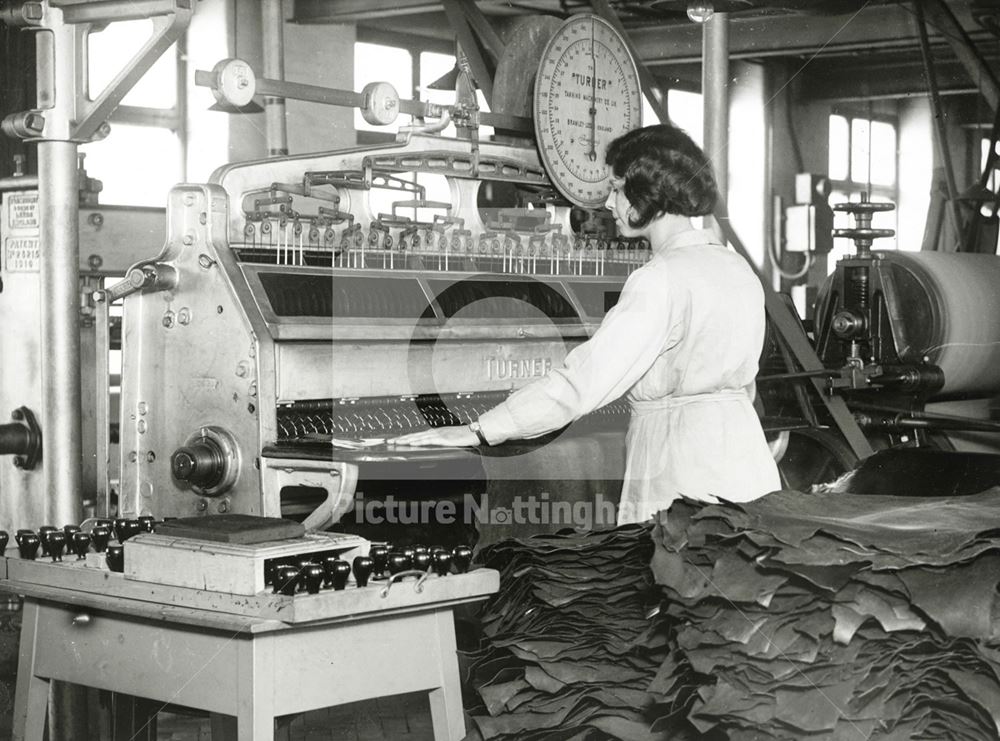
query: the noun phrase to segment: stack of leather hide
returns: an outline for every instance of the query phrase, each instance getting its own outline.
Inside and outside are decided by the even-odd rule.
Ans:
[[[641,741],[667,737],[650,730],[655,718],[685,713],[647,689],[667,657],[669,630],[657,613],[659,597],[648,567],[653,550],[649,526],[630,526],[588,533],[572,532],[499,542],[483,550],[478,560],[501,572],[500,590],[487,604],[481,618],[486,647],[471,657],[471,682],[482,703],[471,711],[476,730],[469,738],[533,740],[614,738]]]
[[[654,532],[653,573],[665,592],[663,610],[678,621],[677,644],[702,683],[688,716],[702,733],[717,733],[733,741],[775,739],[906,741],[917,739],[981,740],[998,738],[1000,710],[1000,489],[970,496],[914,498],[778,491],[752,503],[710,505],[680,499],[659,516]],[[672,655],[651,689],[662,692],[679,670]]]

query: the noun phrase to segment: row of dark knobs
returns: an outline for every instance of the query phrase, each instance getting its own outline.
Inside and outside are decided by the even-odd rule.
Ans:
[[[97,520],[90,531],[84,531],[77,525],[65,525],[62,529],[52,526],[41,526],[37,532],[30,529],[18,529],[14,537],[21,559],[35,560],[41,550],[41,556],[49,556],[54,561],[61,561],[64,553],[71,552],[76,554],[78,560],[84,560],[92,545],[96,552],[101,553],[106,552],[113,537],[119,545],[131,537],[141,532],[153,532],[156,518],[144,516],[136,519]],[[0,553],[5,550],[10,538],[9,533],[0,529]]]
[[[385,545],[372,545],[368,556],[356,556],[351,564],[337,556],[326,556],[316,563],[308,555],[300,557],[296,563],[284,561],[265,565],[265,582],[271,585],[275,594],[293,595],[299,592],[315,594],[322,588],[341,590],[345,589],[352,572],[358,587],[366,587],[370,579],[386,579],[386,573],[391,576],[407,571],[433,572],[440,576],[448,575],[453,569],[458,573],[465,573],[472,562],[472,549],[467,546],[458,546],[450,551],[442,547],[411,546],[394,550]]]

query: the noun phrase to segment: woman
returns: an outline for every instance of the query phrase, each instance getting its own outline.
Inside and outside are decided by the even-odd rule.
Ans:
[[[470,426],[438,428],[397,438],[395,444],[417,446],[466,446],[539,436],[553,431],[627,393],[632,411],[626,442],[626,467],[618,524],[646,521],[681,495],[703,500],[749,501],[779,488],[778,472],[751,401],[765,329],[762,285],[746,261],[720,244],[710,231],[693,228],[689,217],[711,214],[717,199],[717,189],[706,156],[682,130],[665,124],[630,131],[610,144],[605,160],[611,169],[612,190],[606,202],[623,237],[646,237],[653,251],[652,259],[627,279],[617,305],[607,315],[594,336],[568,354],[563,367],[517,391]]]

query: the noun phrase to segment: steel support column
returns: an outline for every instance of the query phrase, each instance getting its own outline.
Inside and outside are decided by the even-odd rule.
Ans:
[[[284,21],[282,0],[262,0],[263,68],[263,76],[275,80],[284,80],[284,50],[283,27]],[[266,138],[269,156],[280,156],[288,154],[285,98],[273,96],[265,96],[265,107]]]
[[[49,522],[73,523],[81,520],[82,461],[80,405],[81,395],[80,364],[80,325],[78,276],[79,254],[79,206],[77,156],[78,147],[75,142],[47,140],[38,142],[40,241],[41,246],[40,269],[42,290],[41,313],[41,346],[48,359],[42,366],[43,407],[41,411],[41,424],[44,436],[42,466],[45,487],[51,493]]]
[[[703,57],[702,86],[704,118],[703,122],[704,150],[712,163],[722,205],[726,204],[728,199],[728,144],[729,100],[728,13],[715,13],[703,26]],[[716,233],[722,238],[723,232],[715,225]]]

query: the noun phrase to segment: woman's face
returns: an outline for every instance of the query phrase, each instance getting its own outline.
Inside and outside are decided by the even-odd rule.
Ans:
[[[629,223],[630,214],[635,214],[632,205],[624,192],[624,180],[616,177],[612,174],[611,179],[612,188],[606,201],[605,205],[612,213],[615,219],[619,235],[623,237],[635,237],[640,236],[641,230],[634,227]]]

